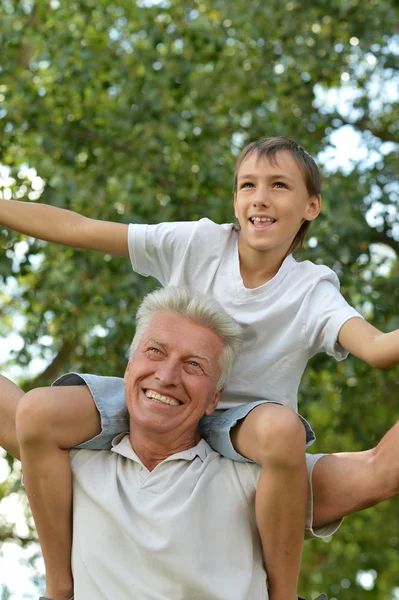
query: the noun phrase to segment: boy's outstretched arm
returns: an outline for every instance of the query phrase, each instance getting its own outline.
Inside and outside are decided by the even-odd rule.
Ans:
[[[0,199],[0,225],[21,233],[43,240],[57,243],[72,247],[94,250],[101,252],[113,254],[128,258],[128,225],[98,220],[88,218],[71,211],[43,204]]]
[[[23,390],[11,381],[2,375],[0,375],[0,447],[4,448],[9,453],[16,458],[20,459],[20,450],[16,432],[16,414],[18,403],[24,394]]]
[[[384,333],[365,321],[359,318],[352,318],[343,325],[338,336],[338,341],[341,346],[349,352],[372,366],[382,369],[387,369],[399,364],[399,329],[388,333]]]

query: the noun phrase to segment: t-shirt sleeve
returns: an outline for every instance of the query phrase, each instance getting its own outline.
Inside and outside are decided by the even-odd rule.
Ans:
[[[144,225],[130,224],[128,235],[129,256],[134,271],[145,276],[153,276],[163,285],[167,284],[171,276],[172,271],[182,262],[190,239],[195,229],[197,222],[173,222],[154,225]]]
[[[318,282],[310,295],[306,320],[306,339],[311,357],[318,352],[323,351],[337,360],[342,360],[347,357],[348,352],[338,344],[337,340],[339,332],[344,323],[352,318],[363,318],[361,314],[348,304],[340,292],[338,286],[330,280],[325,279]]]

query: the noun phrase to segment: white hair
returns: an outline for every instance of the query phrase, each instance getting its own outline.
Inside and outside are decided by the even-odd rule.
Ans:
[[[197,324],[208,328],[214,332],[222,339],[223,349],[219,362],[220,374],[217,384],[216,391],[220,391],[225,385],[229,376],[242,344],[242,328],[215,300],[197,292],[191,292],[187,287],[166,287],[154,291],[145,296],[136,313],[136,331],[130,347],[129,358],[130,361],[136,351],[143,333],[148,327],[154,316],[160,311],[170,311],[182,315]]]

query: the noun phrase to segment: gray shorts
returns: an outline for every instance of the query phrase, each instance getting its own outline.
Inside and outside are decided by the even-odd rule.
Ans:
[[[129,415],[126,407],[124,382],[122,378],[97,376],[90,374],[69,373],[62,376],[54,382],[53,386],[66,386],[87,385],[91,393],[96,406],[100,414],[102,430],[100,434],[77,447],[92,450],[111,450],[111,442],[117,434],[129,431]],[[210,445],[214,449],[224,456],[233,460],[241,462],[252,462],[236,452],[231,442],[230,431],[236,425],[238,421],[246,417],[253,408],[271,401],[261,400],[225,410],[217,410],[214,415],[202,417],[199,427],[200,434]],[[316,530],[313,529],[313,498],[312,477],[314,466],[324,454],[307,454],[306,458],[308,473],[309,493],[307,521],[305,534],[305,538],[327,537],[333,534],[341,524],[341,520],[326,525]],[[304,418],[298,415],[304,425],[306,432],[306,445],[308,446],[314,442],[315,436],[311,427]]]

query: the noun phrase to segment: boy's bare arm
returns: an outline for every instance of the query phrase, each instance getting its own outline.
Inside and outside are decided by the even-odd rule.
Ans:
[[[24,394],[23,390],[7,378],[0,374],[0,447],[4,448],[9,453],[16,458],[20,459],[20,450],[16,432],[16,412],[19,401]]]
[[[0,199],[0,224],[8,228],[30,236],[36,238],[77,248],[89,249],[117,255],[128,258],[128,225],[90,219],[71,211],[38,203],[32,203]]]
[[[377,328],[359,318],[352,318],[343,325],[338,336],[338,341],[340,345],[352,354],[377,368],[386,369],[399,364],[399,330],[387,333],[380,332]]]

